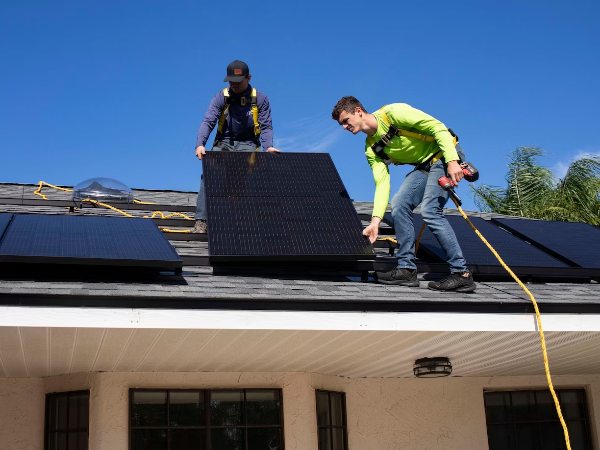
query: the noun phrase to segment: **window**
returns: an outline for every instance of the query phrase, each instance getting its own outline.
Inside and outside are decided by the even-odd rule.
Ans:
[[[130,390],[130,450],[283,450],[282,402],[280,389],[240,389],[238,390]]]
[[[77,392],[54,393],[46,395],[45,450],[88,450],[88,444],[89,400],[89,391],[79,391]]]
[[[490,450],[562,450],[566,448],[563,431],[549,390],[531,390],[527,391],[497,392],[485,392],[484,396],[489,447]],[[561,410],[569,431],[571,446],[573,450],[592,450],[592,446],[585,393],[583,389],[562,389],[556,391],[561,406]]]
[[[317,390],[316,395],[319,450],[347,450],[347,438],[346,415],[345,394],[340,392],[323,391]]]

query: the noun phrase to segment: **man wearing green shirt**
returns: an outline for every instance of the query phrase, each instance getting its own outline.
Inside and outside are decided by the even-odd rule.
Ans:
[[[354,134],[361,132],[366,133],[365,154],[374,176],[375,186],[374,204],[371,223],[362,232],[373,244],[377,238],[379,226],[388,204],[390,193],[390,183],[389,164],[411,164],[415,166],[406,176],[399,190],[392,199],[391,206],[398,246],[398,266],[391,271],[378,273],[378,281],[385,284],[419,286],[414,250],[415,236],[412,211],[420,204],[422,218],[445,251],[451,274],[440,281],[428,283],[430,289],[444,291],[473,292],[476,287],[461,250],[454,232],[443,213],[443,208],[449,197],[449,193],[438,185],[438,179],[445,174],[457,184],[463,177],[459,155],[460,147],[456,145],[455,138],[444,124],[431,116],[406,104],[398,103],[387,105],[372,113],[368,113],[361,103],[354,97],[348,96],[340,99],[333,109],[332,116],[343,128]]]

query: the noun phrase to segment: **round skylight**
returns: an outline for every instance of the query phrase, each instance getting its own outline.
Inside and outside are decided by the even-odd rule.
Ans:
[[[133,202],[134,197],[131,189],[119,181],[109,178],[97,177],[99,178],[93,178],[83,181],[75,186],[73,190],[73,201],[81,201],[85,199],[92,199],[100,202],[119,203],[129,203]]]

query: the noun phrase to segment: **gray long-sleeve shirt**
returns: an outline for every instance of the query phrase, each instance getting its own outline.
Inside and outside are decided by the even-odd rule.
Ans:
[[[217,133],[217,140],[252,141],[257,141],[255,134],[250,99],[252,89],[251,85],[243,94],[237,94],[229,90],[230,100],[228,114],[223,126],[222,133]],[[220,90],[212,99],[197,134],[196,146],[205,146],[211,132],[216,125],[225,106],[225,97]],[[258,119],[260,127],[260,144],[264,150],[273,146],[272,123],[270,105],[267,96],[257,90]],[[246,104],[242,106],[240,100],[241,96],[247,98]]]

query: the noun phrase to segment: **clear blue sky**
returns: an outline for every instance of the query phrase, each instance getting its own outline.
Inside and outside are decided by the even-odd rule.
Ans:
[[[284,151],[329,151],[353,199],[372,200],[373,182],[363,154],[363,137],[349,135],[329,118],[332,107],[341,95],[356,95],[370,111],[391,102],[406,102],[433,115],[458,131],[468,157],[481,171],[483,184],[503,185],[509,154],[518,146],[538,146],[546,149],[545,163],[560,175],[566,164],[582,153],[600,153],[599,113],[600,107],[600,34],[597,22],[600,12],[600,1],[473,1],[385,2],[267,1],[255,2],[153,1],[53,1],[3,0],[0,4],[0,142],[1,150],[0,181],[31,183],[41,180],[68,186],[94,176],[112,177],[136,188],[197,190],[201,164],[193,155],[196,132],[211,97],[223,86],[225,67],[232,59],[244,59],[250,66],[254,85],[269,96],[273,112],[275,144]],[[398,188],[406,168],[392,169],[392,189]],[[460,191],[468,208],[475,208],[467,187],[461,185]]]

